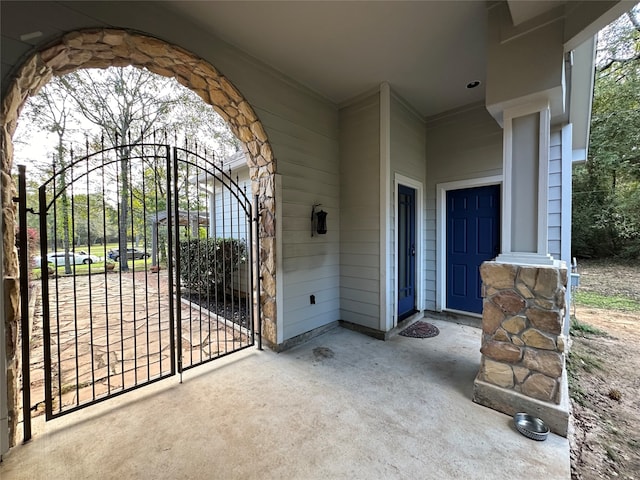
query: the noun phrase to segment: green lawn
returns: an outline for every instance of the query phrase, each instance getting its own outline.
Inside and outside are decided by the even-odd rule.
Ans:
[[[579,305],[599,308],[611,310],[616,310],[630,312],[640,312],[640,302],[628,297],[620,295],[611,295],[609,296],[586,290],[578,289],[574,294],[574,300]]]
[[[72,274],[79,275],[83,275],[104,273],[105,269],[105,262],[96,262],[88,265],[84,264],[76,265],[71,265]],[[151,259],[150,259],[128,260],[129,272],[140,271],[148,270],[151,266]],[[33,268],[32,273],[33,279],[41,278],[41,268]],[[65,276],[65,268],[63,264],[57,268],[57,274],[61,276]],[[114,265],[114,269],[111,271],[119,272],[119,262],[109,262]]]

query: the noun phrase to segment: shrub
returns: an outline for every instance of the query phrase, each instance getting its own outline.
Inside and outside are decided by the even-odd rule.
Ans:
[[[225,238],[210,238],[206,239],[193,239],[180,242],[180,276],[183,286],[199,294],[214,293],[224,295],[226,290],[232,286],[232,278],[236,276],[241,266],[247,259],[247,251],[245,241],[241,239]]]
[[[39,234],[37,230],[33,228],[27,228],[27,243],[28,269],[30,280],[32,273],[32,266],[35,258],[39,253],[40,248],[39,243]],[[15,243],[19,251],[20,245],[18,240],[19,238],[19,229],[16,229],[15,239]]]

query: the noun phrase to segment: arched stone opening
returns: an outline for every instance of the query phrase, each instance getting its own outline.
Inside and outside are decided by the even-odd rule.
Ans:
[[[245,145],[253,188],[253,193],[259,195],[260,212],[261,264],[262,290],[260,296],[262,307],[263,335],[265,342],[276,344],[276,316],[275,159],[264,128],[250,105],[233,85],[209,63],[181,48],[152,37],[117,29],[93,29],[67,33],[55,44],[35,53],[24,63],[3,98],[1,117],[1,144],[0,173],[2,185],[3,254],[4,274],[3,278],[5,319],[9,422],[10,435],[14,444],[18,415],[18,353],[16,349],[19,314],[19,278],[17,253],[14,244],[14,235],[16,223],[16,207],[13,200],[17,192],[10,174],[13,160],[13,137],[21,109],[28,97],[35,94],[54,76],[60,76],[79,69],[131,65],[145,68],[157,74],[174,78],[185,87],[194,91],[225,119],[233,132]]]

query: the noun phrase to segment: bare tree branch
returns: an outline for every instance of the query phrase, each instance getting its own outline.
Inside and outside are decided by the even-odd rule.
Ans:
[[[604,64],[596,69],[597,72],[602,72],[607,70],[612,67],[615,63],[625,64],[640,60],[640,53],[639,53],[631,57],[625,58],[611,58]]]
[[[630,21],[634,27],[636,31],[640,32],[640,21],[637,16],[637,12],[636,10],[632,10],[628,12],[627,11],[627,16]]]

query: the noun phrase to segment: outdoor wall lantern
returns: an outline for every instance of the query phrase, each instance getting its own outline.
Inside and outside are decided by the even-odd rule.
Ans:
[[[311,235],[313,238],[314,233],[321,234],[327,234],[327,225],[326,221],[327,213],[322,210],[316,211],[317,206],[318,208],[322,204],[314,204],[312,208],[311,219]]]

